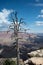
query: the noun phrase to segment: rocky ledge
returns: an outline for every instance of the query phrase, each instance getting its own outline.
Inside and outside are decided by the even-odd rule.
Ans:
[[[25,61],[24,60],[25,65],[43,65],[43,49],[38,49],[40,50],[33,51],[27,54],[31,56],[31,58],[30,58]]]

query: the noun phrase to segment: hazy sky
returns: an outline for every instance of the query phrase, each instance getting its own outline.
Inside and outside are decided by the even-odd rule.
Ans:
[[[10,24],[9,17],[9,16],[14,9],[15,12],[15,9],[18,13],[18,18],[19,18],[23,17],[25,21],[26,24],[28,24],[23,27],[26,28],[30,28],[31,30],[29,31],[36,33],[42,33],[43,31],[43,0],[0,0],[0,31],[3,30],[7,30],[8,25]]]

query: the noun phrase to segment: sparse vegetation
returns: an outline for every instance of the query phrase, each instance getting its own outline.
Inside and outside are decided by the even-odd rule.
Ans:
[[[40,57],[40,55],[38,54],[36,54],[35,57]]]
[[[11,61],[8,59],[4,61],[6,62],[3,63],[3,65],[16,65],[15,61]]]

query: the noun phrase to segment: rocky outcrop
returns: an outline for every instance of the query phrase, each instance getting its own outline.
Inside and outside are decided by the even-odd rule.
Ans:
[[[28,53],[28,55],[30,55],[32,57],[26,60],[26,61],[24,61],[25,64],[29,64],[30,65],[30,64],[32,65],[33,64],[33,65],[43,65],[43,49],[39,49],[40,50],[32,51],[32,52]],[[33,63],[31,64],[31,63]]]
[[[24,62],[25,65],[27,64],[32,65],[43,65],[43,58],[41,57],[33,57],[25,61]]]
[[[32,60],[27,59],[29,60],[24,61],[24,65],[34,65],[36,64],[31,61]]]
[[[43,57],[43,49],[38,49],[40,50],[33,51],[27,54],[33,57]]]
[[[33,57],[28,60],[31,60],[34,64],[39,65],[41,65],[39,64],[43,65],[43,58],[41,57]]]

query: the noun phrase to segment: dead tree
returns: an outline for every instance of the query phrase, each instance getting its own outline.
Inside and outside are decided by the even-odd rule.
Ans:
[[[13,15],[15,15],[11,17],[12,19],[12,23],[9,27],[10,30],[11,28],[14,32],[14,37],[16,41],[17,54],[17,65],[19,65],[19,61],[20,57],[19,52],[19,48],[18,39],[19,41],[18,34],[20,25],[23,23],[23,18],[20,18],[19,23],[18,21],[17,12],[14,13],[13,11]],[[15,16],[15,17],[14,18],[14,16]],[[7,33],[8,33],[8,32],[7,31]]]

